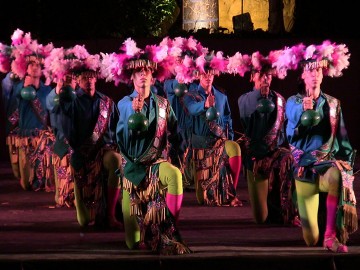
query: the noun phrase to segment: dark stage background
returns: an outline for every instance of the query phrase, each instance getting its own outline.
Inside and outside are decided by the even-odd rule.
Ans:
[[[306,45],[319,44],[324,40],[328,39],[339,44],[344,42],[348,47],[351,54],[349,68],[343,71],[343,76],[339,78],[324,77],[322,88],[327,93],[336,97],[341,100],[346,125],[353,147],[359,149],[360,127],[359,129],[360,115],[358,110],[360,106],[360,31],[356,29],[358,15],[355,7],[356,1],[312,0],[296,0],[295,22],[293,32],[276,35],[271,35],[263,31],[256,30],[252,32],[248,32],[233,34],[214,34],[206,35],[194,34],[195,38],[210,49],[223,51],[225,55],[231,56],[238,51],[244,54],[250,54],[258,50],[266,56],[270,50],[279,49],[302,42]],[[128,36],[120,36],[114,37],[114,31],[119,30],[120,21],[132,20],[136,23],[136,16],[126,17],[119,8],[124,0],[104,0],[91,3],[80,0],[67,1],[22,0],[9,3],[0,16],[0,42],[9,44],[11,35],[15,29],[19,28],[25,32],[31,32],[33,38],[44,44],[51,42],[57,47],[62,46],[67,47],[84,44],[90,53],[109,52],[116,52],[122,43]],[[222,75],[215,79],[215,84],[225,90],[228,94],[233,118],[233,126],[236,131],[241,132],[237,102],[239,96],[250,89],[249,74],[244,77],[229,75]],[[286,98],[296,93],[298,72],[290,72],[284,80],[273,78],[272,89],[278,91]],[[116,87],[112,84],[99,80],[97,88],[114,99],[115,103],[128,93],[128,89],[122,85]],[[0,117],[0,160],[7,160],[8,156],[4,132],[5,117]],[[139,47],[159,42],[162,38],[155,38],[133,35]],[[181,18],[177,18],[168,36],[190,35],[181,31]],[[146,0],[133,0],[138,4]],[[0,73],[0,80],[6,75]],[[6,115],[1,110],[1,116]],[[183,1],[177,1],[178,5]]]

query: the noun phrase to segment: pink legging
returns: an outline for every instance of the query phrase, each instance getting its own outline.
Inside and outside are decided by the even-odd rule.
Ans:
[[[339,198],[339,192],[341,177],[340,171],[335,167],[330,167],[324,175],[320,176],[316,183],[311,183],[295,180],[298,206],[302,226],[303,238],[308,246],[312,246],[316,245],[319,239],[318,215],[319,201],[319,192],[328,192],[326,206],[327,211],[326,230],[325,235],[334,235],[336,231],[336,210]]]

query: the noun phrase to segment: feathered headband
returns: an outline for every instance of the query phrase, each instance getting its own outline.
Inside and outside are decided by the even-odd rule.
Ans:
[[[65,52],[64,59],[67,63],[68,70],[73,74],[78,75],[85,72],[89,72],[93,73],[98,74],[100,66],[100,55],[98,54],[90,54],[85,47],[85,45],[75,45],[74,47],[70,48],[68,48]]]
[[[11,56],[14,60],[11,63],[11,71],[21,79],[25,77],[26,73],[27,66],[30,62],[34,62],[42,65],[44,63],[44,59],[48,56],[53,49],[54,48],[52,43],[50,43],[45,46],[37,42],[37,40],[32,40],[30,32],[25,34],[25,36],[23,31],[19,29],[16,29],[11,37],[12,41],[12,51]]]
[[[239,51],[232,56],[228,58],[227,72],[231,74],[237,74],[243,77],[246,72],[268,72],[272,75],[281,79],[285,78],[287,74],[287,70],[290,69],[290,63],[283,61],[283,50],[277,50],[275,51],[270,51],[269,55],[267,56],[262,55],[258,50],[250,55],[252,56],[246,54],[242,55]]]
[[[322,68],[324,75],[332,77],[338,77],[342,75],[342,70],[348,68],[350,55],[348,48],[345,44],[339,44],[333,43],[329,40],[325,40],[319,45],[314,45],[314,44],[307,46],[301,43],[285,49],[283,50],[278,62],[278,66],[284,65],[288,65],[290,69],[296,69],[300,68],[307,69]]]
[[[348,68],[350,55],[348,48],[345,44],[339,44],[339,45],[328,40],[326,40],[320,45],[311,45],[306,48],[303,55],[302,68],[307,69],[321,67],[323,68],[324,75],[332,77],[338,77],[343,75],[342,70]]]
[[[131,81],[131,75],[134,70],[138,68],[147,67],[152,69],[154,78],[160,81],[163,81],[171,76],[170,71],[165,67],[163,62],[167,54],[167,47],[164,46],[148,45],[143,49],[138,48],[136,43],[133,39],[129,38],[125,40],[120,48],[120,53],[113,53],[109,54],[101,53],[100,73],[106,81],[114,81],[115,85],[122,83],[129,84]]]
[[[228,57],[228,61],[227,72],[231,74],[237,74],[243,77],[245,73],[249,71],[256,72],[271,72],[272,75],[280,79],[284,79],[287,75],[287,71],[297,69],[300,61],[303,59],[303,53],[305,46],[301,43],[295,46],[291,47],[286,47],[283,49],[270,51],[267,56],[262,55],[259,51],[252,53],[251,56],[237,52],[232,57]]]
[[[49,56],[45,59],[44,68],[44,74],[47,79],[56,83],[61,80],[67,75],[74,76],[89,72],[93,74],[97,75],[100,67],[100,55],[96,54],[92,55],[88,52],[84,45],[74,45],[76,46],[66,49],[62,47],[53,49]]]

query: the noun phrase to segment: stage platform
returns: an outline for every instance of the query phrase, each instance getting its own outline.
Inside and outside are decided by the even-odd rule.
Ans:
[[[301,228],[296,226],[256,225],[252,218],[245,179],[241,177],[238,189],[240,198],[243,202],[243,207],[205,207],[197,204],[194,191],[186,191],[179,223],[179,228],[183,238],[193,252],[192,254],[169,256],[156,255],[148,251],[128,250],[125,245],[123,231],[99,231],[92,227],[80,228],[77,222],[74,208],[55,208],[54,193],[26,191],[22,190],[19,183],[12,176],[11,167],[4,161],[0,165],[0,270],[35,270],[42,269],[57,270],[84,269],[89,270],[132,269],[176,270],[197,269],[245,269],[255,270],[262,269],[285,269],[298,270],[310,269],[325,270],[360,269],[360,230],[352,234],[348,243],[349,254],[335,254],[327,251],[320,247],[306,247],[301,234]],[[355,181],[355,191],[359,202],[360,196],[360,177],[357,173]]]

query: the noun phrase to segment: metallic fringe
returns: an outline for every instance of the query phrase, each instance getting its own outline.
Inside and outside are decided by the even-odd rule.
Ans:
[[[236,196],[232,192],[230,186],[232,185],[232,181],[231,177],[226,173],[223,177],[220,171],[222,166],[226,166],[227,161],[223,154],[225,143],[225,141],[221,139],[217,140],[212,149],[203,148],[201,149],[193,149],[194,174],[196,179],[195,183],[200,184],[203,191],[204,205],[226,205]],[[219,193],[219,186],[221,183],[223,191]],[[220,179],[225,176],[224,180]],[[211,193],[211,197],[207,196]]]
[[[56,172],[56,176],[55,180],[58,183],[57,188],[58,193],[56,194],[57,198],[55,198],[57,205],[70,207],[74,206],[74,182],[69,160],[70,160],[70,154],[68,154],[61,159],[60,160],[59,156],[54,154],[52,158],[53,165]]]
[[[139,186],[136,186],[130,181],[123,176],[122,183],[123,189],[129,192],[131,204],[130,209],[130,216],[136,215],[140,229],[140,240],[139,245],[157,252],[163,255],[174,255],[191,253],[191,250],[182,242],[174,223],[172,216],[167,215],[168,208],[165,201],[167,189],[162,189],[158,175],[158,170],[153,167],[149,167],[149,173],[145,180],[141,182]],[[146,213],[143,213],[143,207],[146,206]]]
[[[54,191],[54,169],[52,165],[52,157],[51,144],[54,142],[55,138],[53,134],[50,130],[38,130],[38,136],[31,136],[23,137],[16,135],[9,135],[7,138],[7,144],[12,147],[12,161],[17,161],[20,157],[22,160],[22,164],[26,164],[26,160],[30,161],[29,179],[29,183],[32,184],[36,176],[39,179],[45,178],[46,182],[45,189],[48,193]],[[24,155],[18,157],[18,150],[19,148],[23,149]],[[37,160],[41,162],[35,166]]]
[[[126,68],[129,69],[133,69],[145,67],[153,68],[155,71],[157,68],[157,63],[146,59],[136,59],[134,60],[130,60],[127,65]]]
[[[152,202],[154,203],[149,203],[149,204],[146,215],[145,214],[144,220],[144,224],[159,224],[164,221],[165,221],[166,217],[166,212],[167,208],[165,203],[160,203]]]
[[[341,222],[340,231],[340,238],[341,242],[345,244],[348,239],[350,234],[354,233],[358,228],[358,220],[356,206],[356,198],[353,187],[354,175],[349,174],[345,171],[341,171],[342,179],[342,185],[341,202],[339,214],[342,218]]]
[[[171,239],[165,235],[162,236],[162,241],[166,246],[161,250],[161,254],[164,255],[174,255],[189,254],[193,252],[186,246],[186,245],[181,242],[174,239]]]
[[[12,135],[10,135],[6,137],[6,145],[8,145],[9,149],[10,150],[11,150],[10,156],[10,160],[12,164],[15,164],[19,162],[19,156],[18,147],[16,145],[16,136]]]
[[[344,220],[345,227],[346,227],[349,234],[353,233],[354,232],[358,229],[358,219],[357,214],[356,207],[353,206],[348,204],[346,204],[343,206],[344,218],[343,216]]]
[[[349,238],[349,234],[354,233],[358,228],[358,220],[356,208],[352,205],[346,204],[342,206],[343,214],[343,222],[344,226],[340,230],[340,239],[341,243],[346,244]]]
[[[150,174],[148,179],[151,179],[147,188],[143,189],[139,187],[134,186],[132,182],[127,179],[128,178],[123,177],[123,189],[124,189],[130,194],[135,194],[131,201],[130,214],[131,215],[137,215],[141,216],[143,214],[142,212],[141,203],[147,203],[150,201],[155,199],[155,195],[160,192],[161,193],[160,189],[159,182],[156,177],[156,179],[154,179]],[[157,214],[155,215],[160,217],[160,219],[155,218],[155,220],[164,220],[161,218],[166,216],[162,214]],[[154,216],[154,214],[150,214],[147,212],[151,211],[155,211],[153,209],[149,210],[148,208],[146,215],[146,216],[150,215]]]
[[[86,206],[89,212],[90,217],[90,221],[94,221],[97,215],[104,211],[102,203],[103,193],[103,189],[101,179],[102,158],[98,158],[103,154],[100,150],[97,156],[93,162],[91,161],[83,168],[79,171],[75,171],[72,167],[72,173],[74,176],[74,180],[77,187],[81,189],[82,199]]]

